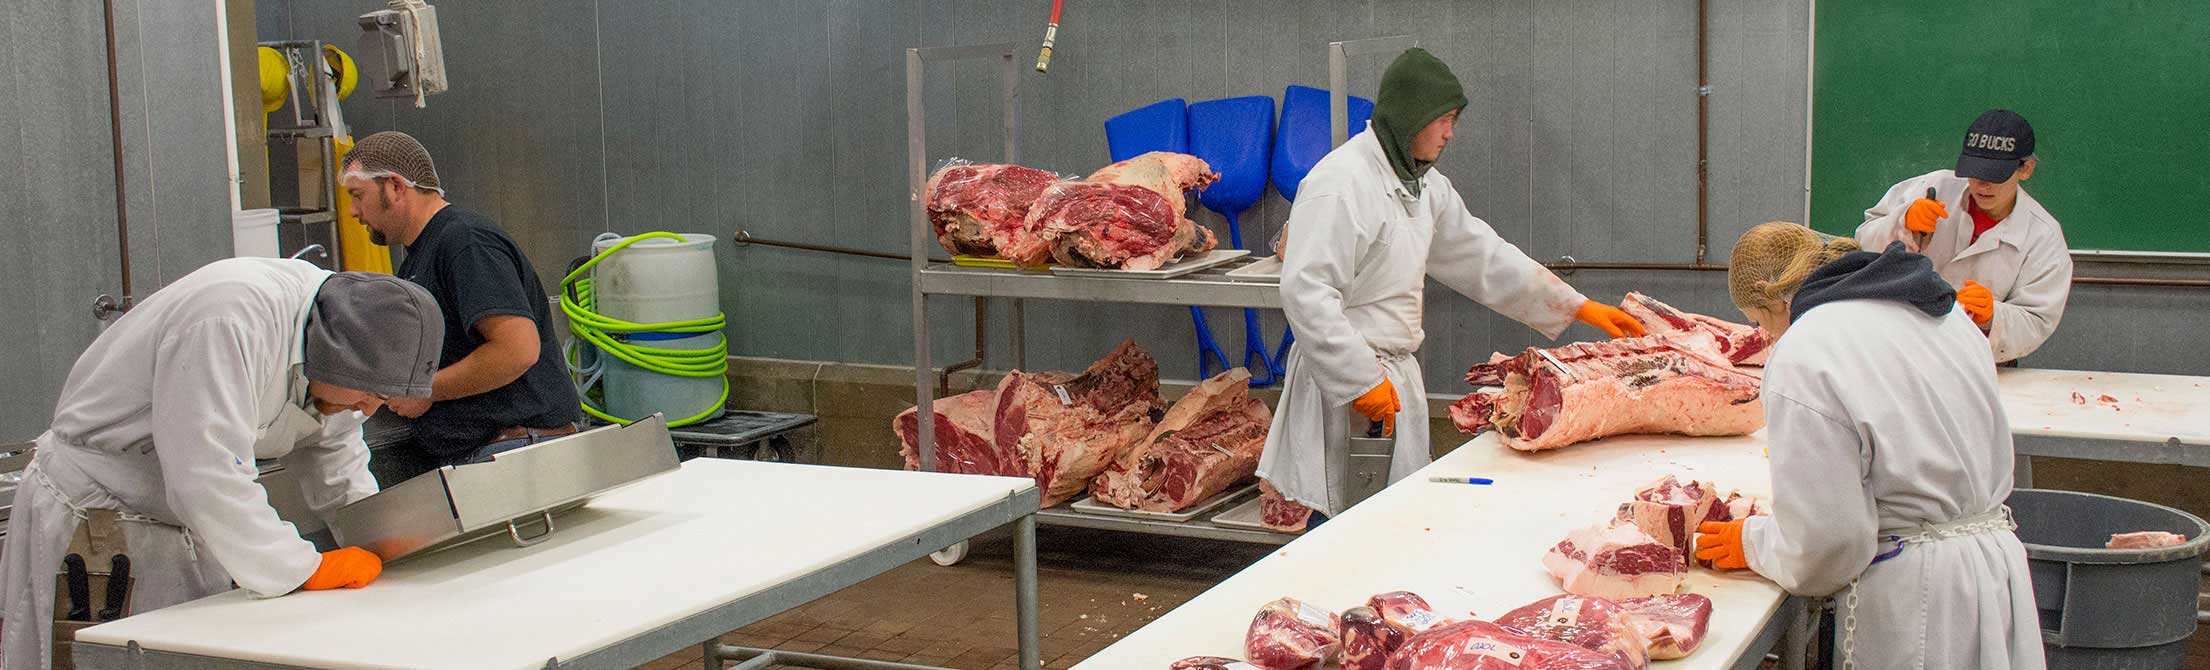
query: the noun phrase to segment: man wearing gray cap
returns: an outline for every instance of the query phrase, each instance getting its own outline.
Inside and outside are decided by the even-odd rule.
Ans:
[[[339,507],[376,492],[360,425],[389,399],[428,396],[444,332],[434,299],[420,287],[390,275],[328,272],[303,261],[238,257],[210,263],[148,296],[98,337],[74,364],[17,492],[0,566],[0,670],[48,669],[55,576],[76,526],[90,508],[118,511],[135,570],[132,609],[138,613],[210,595],[235,584],[259,597],[274,597],[302,589],[362,588],[377,577],[382,564],[375,554],[352,546],[321,554],[270,506],[254,460],[276,458],[297,476],[305,502],[327,522]]]

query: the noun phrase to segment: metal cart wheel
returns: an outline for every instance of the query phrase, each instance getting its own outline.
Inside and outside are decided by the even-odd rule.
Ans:
[[[772,437],[755,444],[752,451],[752,460],[764,462],[789,463],[796,462],[795,454],[788,441],[780,437]]]
[[[929,556],[930,560],[941,567],[951,567],[963,561],[969,551],[969,542],[964,540],[949,547],[933,552]]]

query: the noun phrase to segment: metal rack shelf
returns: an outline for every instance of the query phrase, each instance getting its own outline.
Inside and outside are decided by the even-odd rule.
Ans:
[[[1059,276],[1040,272],[934,264],[919,271],[919,282],[922,294],[1181,305],[1191,305],[1279,309],[1281,305],[1278,282],[1237,281],[1225,278],[1227,272],[1253,261],[1241,261],[1171,279],[1121,279]]]

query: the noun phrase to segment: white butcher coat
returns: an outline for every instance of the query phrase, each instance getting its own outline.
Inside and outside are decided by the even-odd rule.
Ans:
[[[87,508],[120,511],[135,575],[132,611],[143,612],[228,590],[231,581],[258,596],[273,597],[292,592],[318,568],[321,554],[268,504],[254,458],[279,458],[298,479],[308,505],[327,522],[338,507],[376,492],[357,410],[323,417],[308,404],[303,370],[305,325],[319,287],[331,273],[304,261],[241,258],[213,262],[150,296],[105,330],[76,362],[62,390],[51,425],[37,440],[37,451],[19,486],[0,569],[0,670],[42,670],[48,667],[53,588],[69,540]]]
[[[1896,241],[1915,246],[1903,219],[1911,203],[1923,197],[1930,186],[1951,215],[1939,222],[1925,249],[1909,249],[1932,258],[1935,270],[1954,287],[1961,289],[1969,279],[1988,287],[1995,300],[1987,341],[1998,363],[2025,357],[2043,344],[2058,326],[2068,300],[2073,274],[2073,261],[2059,222],[2021,187],[2012,214],[1982,235],[1976,243],[1971,240],[1972,222],[1964,201],[1968,182],[1950,170],[1941,170],[1904,181],[1889,189],[1880,201],[1866,212],[1855,238],[1866,250],[1877,251]]]
[[[1421,368],[1414,355],[1423,342],[1423,287],[1427,276],[1554,339],[1567,327],[1586,298],[1494,232],[1488,224],[1471,214],[1447,178],[1432,168],[1421,178],[1421,195],[1413,196],[1395,175],[1370,127],[1324,157],[1302,182],[1286,227],[1281,288],[1284,310],[1296,337],[1286,363],[1286,380],[1257,472],[1286,497],[1333,517],[1349,505],[1344,496],[1350,430],[1365,431],[1366,419],[1354,415],[1348,404],[1387,378],[1394,386],[1403,409],[1398,413],[1390,482],[1406,477],[1430,461],[1429,417]]]
[[[1818,306],[1784,332],[1764,369],[1763,396],[1773,492],[1772,516],[1751,517],[1744,525],[1743,542],[1749,566],[1794,594],[1833,597],[1842,608],[1850,581],[1859,579],[1855,649],[1858,668],[2038,670],[2045,664],[2024,545],[2007,529],[1910,544],[1897,556],[1872,565],[1875,556],[1894,547],[1875,536],[1911,536],[1923,525],[1939,525],[1997,512],[2012,490],[2013,445],[2008,423],[1997,393],[1994,364],[1979,330],[1960,307],[1940,319],[1892,301],[1850,300]]]

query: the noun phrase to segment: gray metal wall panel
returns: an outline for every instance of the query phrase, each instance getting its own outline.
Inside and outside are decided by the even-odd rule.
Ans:
[[[496,184],[502,209],[536,198],[569,204],[584,213],[516,232],[542,266],[573,253],[596,230],[686,229],[726,234],[742,226],[763,237],[904,252],[907,237],[903,49],[1038,38],[1045,6],[988,2],[624,3],[574,1],[529,12],[445,4],[447,42],[455,88],[421,111],[385,102],[347,104],[362,125],[402,128],[466,146],[447,176],[473,194]],[[1289,83],[1325,87],[1325,41],[1409,33],[1453,66],[1472,100],[1441,166],[1477,214],[1540,259],[1569,253],[1582,260],[1680,262],[1694,258],[1694,5],[1690,3],[1560,3],[1529,0],[1316,3],[1278,0],[1231,4],[1148,1],[1070,5],[1049,76],[1032,73],[1033,47],[1023,47],[1022,163],[1079,175],[1106,163],[1103,119],[1155,99],[1277,95]],[[1801,216],[1806,4],[1712,0],[1711,15],[1710,260],[1723,262],[1734,237],[1754,223]],[[901,262],[724,246],[722,289],[735,353],[837,361],[902,362],[911,359],[906,270]],[[1030,302],[1029,368],[1078,368],[1126,336],[1152,349],[1169,377],[1188,377],[1195,356],[1187,311],[1177,307]],[[2161,345],[2161,332],[2129,326],[2162,308],[2204,307],[2200,292],[2082,290],[2070,324],[2033,364],[2204,370],[2206,354]],[[931,67],[928,93],[930,159],[1000,160],[998,80],[994,62]],[[1458,392],[1458,371],[1489,353],[1543,343],[1537,334],[1433,286],[1426,357],[1434,391]],[[1734,317],[1720,273],[1583,272],[1568,280],[1599,300],[1640,289],[1685,308]],[[971,346],[969,300],[937,297],[931,305],[935,361],[965,359]],[[382,4],[360,0],[339,8],[275,0],[290,7],[295,33],[352,43],[352,16]],[[1263,248],[1288,214],[1288,204],[1271,192],[1242,217],[1247,243]],[[1207,314],[1224,351],[1241,358],[1241,312],[1216,308]],[[1351,93],[1371,97],[1388,56],[1353,59]],[[992,365],[1005,366],[1006,300],[991,302]],[[518,59],[562,75],[552,92],[519,84]],[[577,161],[571,169],[513,167],[531,146]],[[2083,323],[2121,328],[2113,346],[2091,344]],[[1220,215],[1195,208],[1192,217],[1225,233]],[[1266,336],[1279,340],[1280,314],[1266,312]],[[2097,365],[2098,351],[2134,358]],[[1576,325],[1566,337],[1588,339],[1595,331]]]
[[[221,76],[225,56],[219,48],[219,8],[211,2],[117,2],[119,33],[135,37],[118,41],[118,59],[123,65],[127,189],[130,193],[134,286],[140,296],[213,260],[232,257],[230,184]]]

